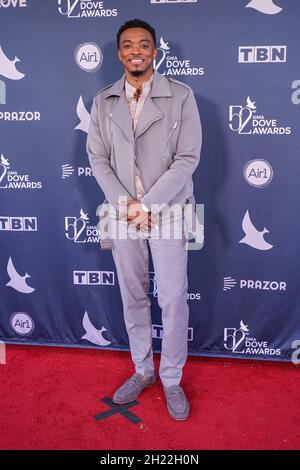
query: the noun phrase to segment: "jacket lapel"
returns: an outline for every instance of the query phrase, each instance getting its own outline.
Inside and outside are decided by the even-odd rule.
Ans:
[[[109,118],[119,127],[128,142],[133,143],[134,139],[132,125],[132,120],[131,118],[128,104],[126,100],[124,87],[125,79],[125,73],[122,77],[111,86],[108,87],[104,95],[104,99],[111,98],[111,97],[116,98],[116,104],[113,108],[109,114]]]
[[[171,89],[167,78],[155,71],[154,72],[153,81],[150,95],[145,103],[138,122],[135,134],[135,138],[139,137],[155,122],[163,118],[165,114],[157,107],[153,98],[167,97],[172,97]],[[126,100],[124,87],[125,81],[125,73],[122,78],[109,87],[106,92],[103,98],[115,97],[119,97],[115,106],[109,115],[110,119],[121,129],[124,135],[129,142],[134,142],[134,138],[131,118],[128,104]]]
[[[150,95],[146,101],[143,108],[137,125],[135,137],[137,138],[141,136],[153,123],[163,118],[164,114],[155,103],[155,98],[160,98],[171,97],[172,93],[167,79],[156,71],[154,71],[153,81]]]
[[[112,111],[109,115],[110,119],[119,127],[128,142],[133,143],[134,139],[132,123],[132,119],[130,113],[128,104],[125,97],[125,91],[120,96],[115,107],[114,107]]]
[[[142,135],[153,123],[163,118],[164,114],[158,108],[150,97],[149,96],[144,105],[138,121],[135,133],[135,137],[136,139]]]

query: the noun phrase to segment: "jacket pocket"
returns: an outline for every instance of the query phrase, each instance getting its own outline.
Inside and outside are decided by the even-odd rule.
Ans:
[[[166,141],[165,148],[163,155],[163,159],[166,159],[168,152],[169,144],[172,136],[174,132],[177,127],[178,123],[178,120],[176,120],[173,125],[169,133]]]

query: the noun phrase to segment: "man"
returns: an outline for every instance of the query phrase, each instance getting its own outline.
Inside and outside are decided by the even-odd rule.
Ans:
[[[184,420],[188,418],[190,408],[187,398],[181,386],[182,370],[187,358],[187,343],[189,310],[187,303],[187,261],[186,238],[183,233],[182,216],[185,203],[193,197],[192,175],[199,162],[202,136],[199,114],[192,90],[185,84],[165,77],[153,70],[153,61],[157,55],[155,31],[149,24],[136,18],[123,24],[117,33],[118,55],[125,72],[121,79],[100,91],[94,98],[87,142],[87,150],[92,170],[110,206],[119,227],[125,222],[128,237],[115,236],[112,240],[112,251],[117,271],[124,311],[124,318],[136,372],[115,393],[113,399],[115,403],[122,404],[135,400],[143,389],[155,383],[156,377],[152,348],[152,334],[149,292],[149,248],[153,260],[158,292],[158,302],[162,310],[163,335],[159,373],[164,389],[169,413],[175,420]],[[172,228],[172,236],[162,237],[162,227]],[[180,207],[180,217],[176,216],[169,208]]]

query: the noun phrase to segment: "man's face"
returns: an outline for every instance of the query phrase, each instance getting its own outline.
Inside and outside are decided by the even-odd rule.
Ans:
[[[131,28],[126,30],[121,34],[118,55],[124,67],[126,72],[134,76],[139,76],[143,75],[148,76],[151,74],[153,68],[152,61],[156,57],[157,53],[152,36],[151,36],[150,32],[142,28],[136,27],[138,28]]]

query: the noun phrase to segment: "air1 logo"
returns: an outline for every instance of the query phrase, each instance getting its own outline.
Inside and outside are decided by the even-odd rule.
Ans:
[[[243,170],[243,174],[246,181],[252,186],[259,188],[264,188],[269,185],[273,177],[273,170],[270,164],[266,160],[262,159],[255,159],[244,164]]]
[[[33,332],[34,328],[34,324],[33,320],[28,313],[24,312],[16,312],[11,315],[10,320],[10,324],[13,330],[18,334],[22,336],[27,336],[31,334]]]
[[[92,43],[86,43],[79,45],[76,49],[74,54],[75,60],[78,66],[83,70],[89,72],[93,72],[97,71],[100,67],[102,63],[103,59],[103,54],[101,50],[97,44],[90,42]]]
[[[239,47],[238,62],[241,63],[273,63],[286,62],[287,47],[285,44],[280,46],[243,46]]]
[[[68,17],[69,18],[84,18],[106,17],[117,16],[118,12],[116,8],[110,9],[104,9],[104,1],[99,1],[95,0],[91,1],[87,0],[58,0],[58,9],[59,13]]]
[[[263,135],[270,134],[274,135],[291,134],[291,127],[278,127],[276,119],[268,119],[261,115],[256,114],[256,106],[255,101],[252,101],[248,95],[245,106],[237,105],[233,105],[229,107],[229,127],[233,132],[237,132],[239,134],[252,134]]]

